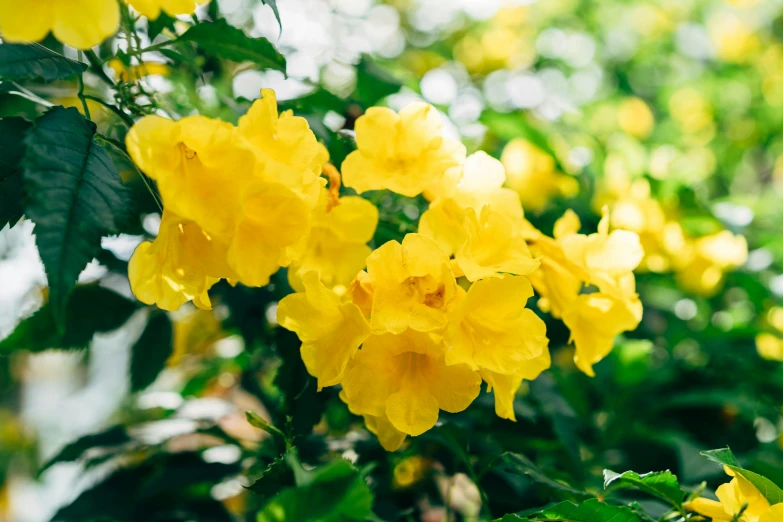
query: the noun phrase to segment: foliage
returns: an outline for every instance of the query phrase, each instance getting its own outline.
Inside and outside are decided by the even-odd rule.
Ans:
[[[479,21],[463,10],[450,24],[423,26],[418,2],[385,2],[373,16],[399,19],[400,55],[356,54],[346,85],[331,85],[329,71],[303,80],[288,31],[285,2],[212,2],[186,13],[167,0],[98,1],[84,14],[54,10],[37,24],[20,24],[17,12],[0,6],[0,240],[30,225],[48,286],[34,291],[37,310],[15,310],[16,325],[0,342],[0,518],[12,512],[14,480],[54,480],[59,467],[73,466],[79,479],[51,520],[356,521],[645,522],[662,521],[776,522],[783,511],[783,415],[783,307],[780,303],[783,238],[777,229],[783,165],[783,45],[779,42],[782,13],[776,2],[700,0],[687,3],[560,0],[505,7]],[[25,371],[55,351],[95,358],[106,340],[126,348],[116,366],[127,365],[126,399],[92,431],[52,445],[24,426]],[[265,89],[251,101],[234,92],[247,71],[258,75]],[[278,81],[297,83],[286,98],[269,88]],[[122,240],[136,241],[133,257],[111,246]],[[90,281],[89,267],[98,265],[103,274]]]

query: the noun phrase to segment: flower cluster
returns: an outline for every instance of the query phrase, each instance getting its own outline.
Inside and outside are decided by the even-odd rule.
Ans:
[[[387,450],[397,450],[407,435],[418,436],[434,426],[440,411],[458,412],[467,408],[480,392],[482,380],[494,391],[496,414],[514,421],[513,398],[524,379],[534,379],[551,364],[545,323],[525,305],[536,287],[541,297],[538,305],[566,322],[576,346],[576,364],[586,373],[611,350],[615,335],[637,327],[642,312],[632,272],[644,255],[636,233],[609,229],[606,215],[595,235],[578,234],[579,220],[571,211],[558,221],[554,239],[544,235],[525,220],[518,191],[503,186],[507,183],[504,165],[481,151],[463,159],[465,149],[441,136],[439,116],[431,106],[415,103],[397,114],[388,109],[372,109],[356,121],[357,149],[343,163],[344,182],[358,191],[388,189],[409,197],[423,193],[431,204],[420,220],[419,232],[380,246],[366,258],[366,271],[359,271],[344,293],[328,288],[315,270],[301,270],[298,277],[304,290],[279,301],[278,324],[297,333],[302,342],[301,355],[309,372],[318,379],[318,387],[341,385],[341,397],[354,413],[362,416]]]
[[[190,299],[200,308],[211,307],[207,290],[221,278],[251,286],[264,286],[279,267],[292,265],[292,275],[316,263],[321,267],[321,277],[332,285],[347,284],[363,265],[363,261],[326,264],[316,262],[325,255],[325,245],[362,256],[368,248],[362,244],[373,235],[378,213],[369,203],[348,198],[335,199],[332,204],[337,206],[330,215],[326,210],[330,195],[320,174],[328,158],[326,150],[316,139],[305,119],[285,112],[278,116],[276,99],[273,90],[262,90],[262,96],[239,121],[238,126],[200,116],[190,116],[176,122],[159,116],[147,116],[134,125],[126,138],[128,152],[140,169],[155,180],[165,207],[158,237],[152,242],[144,242],[136,249],[129,265],[129,278],[133,291],[142,302],[173,311]]]
[[[685,505],[687,509],[705,517],[709,517],[714,522],[776,522],[783,519],[783,503],[771,504],[753,484],[744,477],[725,466],[725,472],[734,478],[728,483],[720,486],[715,490],[719,501],[703,498],[696,498]]]
[[[43,40],[50,31],[61,42],[78,49],[88,49],[98,44],[116,32],[120,22],[120,7],[117,0],[49,0],[32,2],[23,8],[18,3],[9,1],[0,2],[0,33],[6,42],[26,42]],[[151,20],[156,18],[163,12],[171,16],[191,14],[203,0],[124,0],[127,4]]]
[[[662,203],[652,197],[649,184],[645,179],[631,181],[625,176],[611,176],[605,181],[602,193],[597,198],[599,204],[610,204],[612,209],[611,223],[614,227],[636,232],[641,238],[645,253],[640,268],[654,272],[673,271],[679,285],[688,292],[708,297],[715,294],[722,286],[726,273],[744,264],[748,253],[746,238],[725,230],[701,237],[692,237],[685,232],[680,222],[672,217]]]

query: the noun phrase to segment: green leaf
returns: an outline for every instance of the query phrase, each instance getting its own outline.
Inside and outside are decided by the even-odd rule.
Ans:
[[[75,108],[55,107],[37,120],[25,137],[24,186],[26,194],[25,213],[35,224],[36,243],[47,274],[49,286],[49,300],[58,328],[64,328],[65,309],[68,297],[80,273],[99,251],[102,236],[119,233],[130,214],[129,190],[124,187],[115,167],[106,151],[94,139],[96,128],[95,124],[83,118]]]
[[[254,38],[249,37],[240,29],[230,26],[224,18],[214,22],[202,22],[192,27],[176,40],[181,41],[187,41],[194,42],[206,52],[222,58],[238,62],[250,61],[266,69],[278,70],[285,73],[286,69],[286,60],[267,39],[262,37]]]
[[[0,46],[0,77],[4,80],[24,80],[40,78],[45,81],[51,81],[80,75],[87,69],[87,65],[67,58],[39,44],[15,44],[5,43]]]
[[[385,71],[367,59],[362,59],[358,65],[356,70],[357,76],[357,81],[354,94],[355,98],[367,107],[375,105],[382,99],[399,91],[402,85],[399,81],[390,75]]]
[[[708,451],[700,453],[710,460],[728,467],[733,471],[748,480],[766,499],[772,505],[783,503],[783,490],[776,484],[765,477],[741,467],[738,461],[729,448],[725,448]]]
[[[336,522],[346,520],[364,520],[371,516],[372,510],[373,496],[362,474],[347,460],[339,459],[305,473],[307,480],[298,487],[285,490],[264,506],[257,516],[257,522]]]
[[[122,326],[137,308],[135,303],[112,291],[96,285],[76,286],[73,292],[70,303],[65,315],[65,329],[62,333],[57,330],[49,302],[28,318],[22,321],[8,337],[0,342],[0,354],[6,354],[16,350],[24,350],[38,352],[53,348],[66,349],[78,349],[86,347],[96,333],[112,331]]]
[[[294,486],[294,475],[283,457],[273,460],[262,473],[254,481],[248,488],[252,492],[263,497],[269,497],[279,492],[282,488],[286,488]]]
[[[45,463],[39,470],[39,475],[52,466],[58,463],[65,462],[70,462],[78,460],[86,451],[94,448],[105,447],[119,446],[128,442],[131,440],[123,426],[114,426],[104,431],[99,433],[84,436],[65,446],[60,452]]]
[[[281,32],[282,32],[282,25],[279,12],[277,5],[277,0],[262,0],[262,3],[269,6],[272,10],[277,21]]]
[[[547,509],[542,514],[544,518],[537,518],[533,520],[556,520],[572,522],[640,522],[641,518],[632,509],[622,506],[616,506],[604,503],[596,499],[591,499],[584,502],[577,504],[570,501],[566,501]]]
[[[132,348],[130,366],[130,388],[132,393],[144,389],[152,383],[165,366],[173,351],[173,330],[171,321],[165,312],[154,312],[143,332]]]
[[[22,200],[23,169],[21,164],[24,154],[24,137],[31,124],[22,118],[17,117],[0,118],[0,230],[7,224],[14,226],[23,215]]]
[[[313,426],[319,422],[325,409],[325,393],[318,393],[316,379],[309,375],[300,356],[299,349],[301,343],[295,333],[279,328],[275,333],[278,353],[283,361],[277,372],[274,383],[284,395],[282,407],[282,413],[291,420],[291,436],[295,437],[309,434],[312,430]]]
[[[510,471],[524,474],[531,478],[535,482],[543,484],[553,489],[565,492],[571,495],[584,498],[592,496],[590,494],[576,489],[552,479],[548,476],[530,460],[522,454],[508,452],[502,455],[502,460]]]
[[[681,490],[677,477],[669,471],[655,472],[640,475],[632,471],[628,471],[621,474],[616,473],[610,470],[604,470],[604,488],[608,487],[612,485],[623,488],[630,488],[640,490],[656,497],[664,501],[681,510],[686,493]]]

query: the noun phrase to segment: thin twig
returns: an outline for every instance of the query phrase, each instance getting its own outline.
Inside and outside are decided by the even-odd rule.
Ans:
[[[9,82],[19,91],[8,91],[10,94],[19,96],[27,99],[48,108],[55,106],[50,102],[41,98],[27,89],[21,86],[15,82]]]
[[[88,94],[84,94],[84,98],[94,101],[102,105],[110,110],[123,120],[123,121],[128,127],[132,127],[135,123],[132,117],[124,112],[119,108],[109,103],[98,97]]]

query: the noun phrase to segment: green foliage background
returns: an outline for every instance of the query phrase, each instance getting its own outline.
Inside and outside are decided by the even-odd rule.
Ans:
[[[269,323],[267,311],[291,291],[283,271],[265,289],[219,284],[213,291],[219,313],[186,321],[136,303],[99,284],[75,285],[79,273],[94,257],[112,274],[125,275],[128,263],[100,245],[102,237],[119,233],[145,235],[143,217],[160,211],[154,190],[124,152],[124,136],[134,119],[161,108],[173,114],[199,113],[235,122],[251,102],[234,96],[231,79],[242,69],[286,71],[286,60],[268,39],[248,37],[247,27],[233,26],[222,15],[222,0],[213,0],[197,20],[185,20],[174,38],[175,21],[165,15],[147,26],[125,11],[119,51],[108,42],[71,60],[55,39],[29,45],[0,43],[0,226],[31,219],[49,284],[47,304],[24,320],[0,344],[0,485],[20,476],[41,477],[62,462],[78,462],[88,485],[54,515],[54,520],[345,521],[548,520],[629,522],[690,519],[682,503],[697,493],[706,495],[726,479],[721,464],[729,465],[760,487],[772,504],[783,501],[783,364],[759,357],[754,341],[758,332],[777,332],[766,319],[769,308],[779,304],[783,255],[781,185],[775,166],[783,147],[783,110],[768,94],[770,73],[761,52],[781,47],[783,13],[770,7],[764,21],[751,27],[759,46],[740,50],[740,60],[686,57],[676,45],[677,23],[703,24],[719,9],[746,9],[716,1],[650,2],[558,0],[531,5],[525,27],[535,36],[550,28],[589,34],[607,50],[608,35],[644,4],[649,28],[663,12],[672,22],[639,35],[635,54],[623,60],[598,52],[603,87],[594,99],[550,122],[531,111],[484,107],[480,117],[485,133],[465,138],[470,150],[482,149],[497,157],[510,139],[522,136],[552,155],[558,167],[576,178],[582,190],[573,198],[553,200],[543,212],[526,216],[547,233],[566,208],[574,209],[590,230],[598,223],[593,198],[612,154],[630,163],[660,144],[688,147],[691,139],[674,124],[670,96],[683,86],[695,89],[713,106],[714,135],[705,145],[714,155],[716,167],[703,174],[682,171],[661,179],[640,168],[633,175],[650,179],[655,197],[676,204],[682,223],[696,236],[724,228],[746,235],[755,262],[729,274],[719,293],[709,297],[691,295],[669,274],[639,273],[638,286],[645,309],[641,326],[623,338],[590,379],[572,366],[567,331],[559,321],[547,320],[554,365],[515,399],[516,424],[494,416],[492,396],[484,392],[470,410],[456,415],[442,413],[439,426],[388,454],[328,387],[319,393],[299,358],[297,336]],[[26,360],[47,349],[88,351],[94,335],[118,329],[137,313],[147,321],[131,349],[128,398],[100,431],[69,442],[43,462],[34,437],[19,417]],[[423,38],[408,2],[394,1],[407,46],[395,60],[366,56],[352,65],[356,80],[339,94],[315,83],[305,95],[280,104],[306,117],[338,166],[352,147],[352,123],[365,110],[399,92],[421,92],[421,75],[458,57],[460,45],[491,30],[494,22],[468,19]],[[196,419],[187,430],[151,441],[141,433],[183,417],[179,407],[138,407],[163,370],[178,377],[172,390],[183,398],[221,398],[246,417],[240,430],[208,416]],[[657,121],[652,134],[640,139],[618,139],[615,131],[599,128],[596,113],[631,96],[645,100]],[[383,194],[370,194],[382,214],[373,247],[412,231],[427,202]],[[172,91],[155,93],[141,78],[111,76],[106,64],[113,59],[126,68],[151,49],[139,48],[138,32],[147,34],[168,65]],[[481,88],[509,64],[481,64],[468,71],[467,82]],[[564,60],[537,55],[529,65],[532,71],[551,69],[570,74],[575,68]],[[215,342],[231,335],[245,348],[228,357],[219,356]],[[574,147],[586,147],[594,160],[575,170],[566,154]],[[720,207],[753,213],[749,222],[726,219]],[[688,298],[697,311],[685,319],[674,308]],[[331,112],[346,120],[338,131],[324,123]],[[232,459],[208,457],[214,448],[231,448]],[[215,88],[211,103],[197,94],[204,84]],[[750,9],[775,4],[758,0]]]

